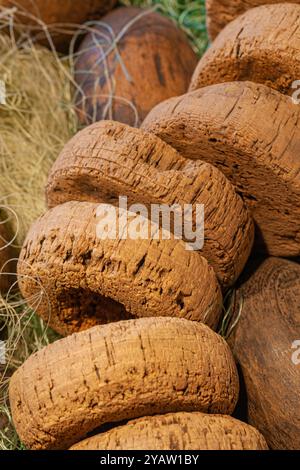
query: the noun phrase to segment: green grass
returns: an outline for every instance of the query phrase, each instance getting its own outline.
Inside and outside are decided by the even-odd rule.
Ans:
[[[205,0],[196,0],[192,1],[186,0],[122,0],[121,3],[128,5],[147,7],[157,7],[158,11],[164,14],[176,22],[180,28],[185,31],[196,53],[200,56],[204,53],[208,45],[208,39],[205,21]]]

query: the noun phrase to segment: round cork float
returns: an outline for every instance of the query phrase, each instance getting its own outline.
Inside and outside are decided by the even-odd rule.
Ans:
[[[300,108],[292,103],[290,98],[263,85],[249,82],[231,82],[203,88],[177,98],[171,99],[154,108],[143,124],[144,129],[153,133],[172,146],[185,158],[205,160],[218,167],[234,185],[237,191],[243,198],[252,214],[257,226],[257,249],[275,256],[298,256],[300,252],[300,131],[299,123]]]
[[[125,231],[113,233],[114,240],[109,238],[106,231],[99,231],[98,204],[79,202],[69,202],[50,210],[34,224],[28,234],[21,252],[18,266],[19,286],[23,295],[29,304],[34,300],[36,311],[57,331],[62,334],[67,334],[99,324],[124,319],[147,316],[175,316],[205,322],[212,327],[216,327],[222,307],[222,296],[213,268],[209,266],[206,260],[197,253],[186,249],[184,241],[172,239],[131,239]],[[138,214],[126,213],[132,223],[137,218]]]
[[[162,415],[148,416],[134,420],[105,432],[86,439],[72,446],[70,450],[268,450],[264,437],[254,428],[227,415],[211,415],[198,412],[178,412]]]
[[[243,14],[248,10],[262,5],[282,3],[291,3],[284,0],[206,0],[206,20],[208,32],[211,39],[213,40],[227,24],[233,20],[238,16]],[[299,3],[299,0],[293,0],[294,5],[295,4]]]
[[[67,50],[68,43],[70,42],[72,35],[83,22],[93,19],[99,19],[105,13],[115,6],[117,0],[63,0],[0,0],[0,8],[16,8],[14,23],[16,27],[29,30],[37,41],[49,45],[49,41],[43,29],[43,26],[48,27],[51,38],[57,48]]]
[[[23,443],[30,449],[66,449],[83,439],[104,424],[116,422],[153,414],[181,411],[197,411],[226,414],[231,414],[236,404],[238,393],[238,378],[235,364],[229,348],[224,339],[202,324],[181,319],[163,318],[144,319],[124,321],[96,327],[60,340],[31,356],[14,374],[10,382],[10,402],[14,424]]]
[[[262,432],[271,448],[284,450],[299,449],[300,445],[300,419],[299,400],[300,376],[300,265],[290,261],[277,258],[268,258],[238,290],[236,305],[238,311],[242,307],[238,323],[229,339],[234,354],[241,368],[247,393],[249,422]]]
[[[282,4],[266,5],[251,9],[225,27],[199,62],[192,79],[190,87],[190,91],[206,86],[224,82],[249,80],[258,83],[262,83],[283,93],[292,95],[295,91],[292,83],[300,79],[300,37],[299,33],[300,27],[300,4],[284,3]],[[296,98],[299,105],[299,93],[296,91]],[[299,83],[294,86],[299,90]]]
[[[192,49],[184,32],[178,28],[172,21],[156,12],[133,7],[121,7],[114,10],[101,19],[101,23],[95,24],[92,32],[87,34],[81,44],[77,53],[78,57],[75,64],[75,77],[78,88],[75,99],[79,118],[84,125],[103,119],[113,119],[134,126],[138,126],[153,107],[160,102],[170,97],[179,95],[187,91],[193,73],[198,61],[197,57]]]
[[[227,288],[233,284],[243,269],[251,250],[254,234],[252,219],[242,200],[236,193],[233,187],[223,174],[211,165],[200,161],[188,161],[157,137],[146,132],[114,121],[103,121],[90,126],[77,134],[65,147],[50,172],[46,191],[49,208],[68,201],[101,201],[119,205],[119,195],[127,196],[129,204],[141,203],[150,208],[151,204],[164,204],[171,208],[175,203],[183,209],[185,204],[192,206],[193,230],[197,228],[197,205],[204,205],[204,244],[199,253],[212,265],[223,288]],[[184,217],[180,223],[181,234],[185,235]],[[194,243],[193,250],[198,247]]]

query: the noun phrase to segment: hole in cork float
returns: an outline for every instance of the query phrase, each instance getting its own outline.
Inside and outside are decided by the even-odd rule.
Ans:
[[[61,321],[68,326],[73,325],[77,330],[86,329],[92,326],[112,322],[120,321],[120,319],[125,320],[134,318],[131,314],[126,311],[124,305],[112,299],[93,292],[88,289],[72,288],[59,293],[57,300],[59,305]]]

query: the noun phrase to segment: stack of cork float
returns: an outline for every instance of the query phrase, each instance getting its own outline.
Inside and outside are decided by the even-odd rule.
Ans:
[[[295,92],[295,82],[300,76],[299,51],[300,6],[296,4],[263,5],[248,11],[227,25],[199,62],[192,79],[189,93],[162,103],[152,110],[143,123],[142,128],[156,135],[181,153],[183,157],[196,161],[200,159],[215,165],[228,177],[252,213],[256,226],[256,240],[254,254],[270,255],[278,257],[298,257],[300,253],[300,131],[299,126],[300,110],[296,100],[288,96]],[[296,393],[300,384],[299,356],[297,349],[299,334],[299,294],[300,270],[297,264],[278,258],[269,258],[252,277],[250,269],[245,276],[251,279],[239,290],[238,325],[231,337],[231,345],[245,377],[249,420],[263,433],[271,447],[286,449],[299,448],[299,436],[300,416],[297,412]],[[219,12],[215,10],[210,19],[210,28],[214,31],[213,23]],[[234,8],[240,2],[233,2]]]
[[[223,83],[221,60],[226,70],[239,70],[239,61],[234,60],[243,46],[240,38],[249,31],[243,25],[233,37],[228,60],[213,45],[195,71],[190,93],[167,101],[152,110],[139,130],[111,121],[98,123],[85,129],[69,142],[52,169],[47,186],[47,199],[50,210],[33,225],[24,244],[19,263],[19,282],[22,293],[28,302],[40,292],[38,313],[62,334],[72,334],[31,357],[13,376],[10,387],[10,397],[14,420],[21,438],[29,448],[118,449],[134,448],[191,449],[266,448],[265,441],[256,430],[231,418],[238,394],[238,380],[233,358],[225,342],[214,332],[221,314],[222,292],[235,283],[249,256],[253,239],[252,212],[257,228],[257,250],[276,256],[296,256],[300,254],[299,199],[299,110],[287,96],[266,86],[267,81],[274,78],[274,88],[287,86],[298,61],[282,63],[290,50],[286,42],[277,62],[286,72],[284,79],[268,76],[266,62],[273,41],[268,29],[265,37],[247,38],[243,55],[247,56],[248,44],[266,45],[262,57],[257,48],[249,57],[250,71],[230,78],[236,82]],[[250,421],[262,431],[273,448],[293,448],[300,415],[292,411],[297,395],[287,393],[286,384],[299,385],[299,372],[289,364],[281,381],[277,381],[283,362],[275,360],[279,351],[290,351],[293,334],[297,340],[299,299],[296,289],[299,284],[299,271],[293,263],[272,258],[266,266],[237,294],[245,303],[241,313],[238,308],[232,326],[239,324],[230,337],[230,343],[245,375],[250,411]],[[109,209],[117,205],[119,195],[127,196],[130,203],[205,204],[205,244],[200,251],[187,251],[183,240],[171,239],[130,240],[120,234],[115,240],[102,239],[97,232],[97,209],[100,201]],[[271,297],[275,324],[290,324],[288,333],[276,336],[269,331],[273,350],[269,352],[265,341],[268,322],[257,332],[263,322],[256,314],[265,311]],[[281,25],[299,7],[294,5],[260,7],[266,12],[285,8]],[[285,409],[276,408],[276,390],[281,395]],[[287,304],[291,313],[287,321],[281,313]],[[264,371],[258,366],[262,353],[266,356]],[[109,423],[116,426],[106,433],[102,426]],[[139,216],[129,211],[125,215],[134,219]],[[215,84],[201,89],[211,78]],[[278,15],[272,13],[269,18],[270,25]],[[271,381],[275,390],[265,392]],[[244,22],[250,11],[236,21]],[[283,299],[278,299],[278,282]],[[244,338],[250,354],[243,347]],[[285,34],[277,30],[278,38]]]
[[[29,358],[14,375],[10,384],[10,399],[15,426],[22,440],[29,449],[96,449],[100,448],[139,449],[267,449],[264,438],[253,428],[230,417],[238,397],[238,377],[233,357],[225,341],[210,328],[216,328],[222,308],[222,290],[233,284],[242,270],[251,249],[253,238],[253,223],[242,201],[226,178],[209,163],[185,161],[179,153],[155,136],[119,123],[109,121],[95,124],[82,131],[67,144],[51,171],[47,188],[47,200],[51,209],[35,223],[29,232],[21,253],[18,269],[20,287],[27,301],[41,293],[38,311],[59,333],[72,335],[53,344]],[[186,250],[184,240],[170,239],[129,240],[120,236],[114,240],[98,238],[97,229],[97,209],[99,202],[116,205],[118,195],[125,195],[131,203],[142,202],[147,206],[153,203],[205,204],[207,219],[206,235],[207,243],[201,251]],[[115,423],[115,427],[105,433],[102,425]]]
[[[102,121],[82,130],[67,144],[52,169],[47,186],[47,199],[50,210],[33,225],[25,241],[19,262],[19,286],[26,299],[34,298],[43,286],[41,301],[36,311],[62,334],[80,330],[96,324],[123,318],[146,316],[175,316],[205,322],[213,328],[217,326],[222,307],[222,291],[233,285],[243,269],[251,250],[254,235],[253,224],[246,207],[229,182],[215,167],[203,162],[188,162],[170,146],[151,134],[113,121]],[[192,224],[196,225],[196,204],[204,204],[206,214],[205,243],[200,251],[187,250],[186,244],[171,234],[170,240],[154,239],[133,240],[125,234],[116,233],[113,238],[98,236],[99,220],[97,214],[99,202],[106,203],[108,209],[118,204],[119,195],[127,197],[130,204],[140,202],[147,207],[153,204],[191,204],[194,210]],[[148,219],[133,215],[134,205],[129,208],[128,217],[134,217],[139,224],[148,224]]]
[[[292,84],[300,74],[299,50],[300,44],[296,33],[300,25],[300,6],[292,4],[263,6],[250,10],[227,26],[221,33],[200,61],[195,71],[188,94],[166,101],[154,108],[143,123],[143,128],[155,134],[174,147],[186,158],[195,159],[200,158],[217,166],[233,183],[250,209],[257,226],[258,247],[262,251],[275,256],[298,256],[300,252],[300,182],[299,177],[300,161],[298,157],[300,132],[298,124],[299,109],[290,98],[282,93],[293,92]],[[295,41],[291,40],[291,30],[295,32]]]
[[[66,449],[73,445],[72,449],[232,449],[266,449],[265,440],[255,429],[228,416],[233,411],[238,393],[238,380],[234,362],[229,348],[223,339],[203,324],[180,319],[164,318],[149,318],[115,323],[91,329],[58,341],[30,358],[14,375],[11,381],[11,400],[14,422],[21,438],[30,449]],[[101,426],[106,423],[114,423],[124,421],[108,432],[101,432]],[[127,421],[137,417],[143,417],[137,420]]]

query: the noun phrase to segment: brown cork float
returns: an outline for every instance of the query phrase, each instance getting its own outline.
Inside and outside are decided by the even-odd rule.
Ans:
[[[205,240],[204,245],[200,252],[214,268],[221,285],[225,288],[233,284],[241,272],[250,253],[254,236],[253,223],[244,204],[224,175],[211,165],[200,161],[188,161],[180,156],[176,151],[154,135],[113,121],[102,121],[86,128],[75,136],[65,147],[51,170],[46,191],[49,208],[70,200],[103,202],[119,205],[119,195],[128,196],[128,203],[144,203],[147,207],[153,204],[166,204],[170,207],[174,204],[178,204],[183,208],[185,203],[193,206],[194,229],[196,226],[196,204],[204,204],[205,220],[204,232]]]
[[[211,39],[214,39],[226,25],[238,16],[243,14],[248,10],[263,5],[281,3],[292,3],[285,0],[206,0],[206,20],[208,32]],[[300,3],[299,0],[292,0],[294,4]]]
[[[299,80],[300,74],[300,36],[298,32],[300,28],[300,4],[284,3],[283,4],[267,5],[252,9],[243,14],[225,27],[199,62],[192,79],[189,91],[217,83],[248,80],[264,84],[281,92],[290,95],[294,93],[293,82]]]
[[[148,116],[143,124],[143,128],[153,133],[172,146],[184,157],[195,160],[199,159],[210,162],[221,170],[235,186],[238,193],[242,195],[244,200],[251,211],[258,228],[257,233],[257,242],[260,250],[276,256],[298,256],[300,252],[300,131],[299,123],[300,108],[292,103],[290,98],[263,85],[249,82],[233,82],[209,86],[179,97],[168,100],[155,108]]]
[[[106,423],[111,423],[154,414],[182,411],[199,411],[212,413],[231,414],[236,404],[238,393],[238,378],[235,364],[229,348],[224,339],[202,324],[181,319],[163,318],[144,319],[124,321],[96,327],[60,340],[31,356],[14,374],[10,382],[10,401],[14,424],[23,443],[30,449],[66,449],[83,439]]]
[[[71,29],[69,35],[62,32],[72,26],[72,30],[75,31],[77,27],[86,21],[97,18],[98,19],[105,13],[115,6],[116,0],[44,0],[0,0],[0,7],[17,8],[16,23],[17,25],[29,28],[36,37],[37,41],[49,45],[48,41],[45,37],[45,33],[42,30],[42,23],[48,26],[53,41],[56,47],[65,49],[71,38]],[[51,30],[55,27],[55,31]]]
[[[160,102],[166,99],[186,92],[198,60],[183,31],[176,27],[174,23],[157,12],[131,7],[121,7],[111,12],[100,20],[102,22],[93,26],[93,32],[87,35],[80,46],[75,66],[75,79],[81,91],[77,91],[75,100],[77,105],[80,121],[84,124],[89,124],[95,120],[108,119],[114,119],[131,125],[138,126],[153,107]]]
[[[270,447],[274,449],[300,449],[300,420],[299,399],[300,377],[300,265],[293,262],[277,258],[268,258],[259,268],[239,289],[236,305],[238,310],[242,307],[239,321],[229,340],[244,377],[248,401],[249,422],[262,432]]]
[[[72,446],[70,450],[267,450],[268,448],[264,438],[256,429],[251,426],[226,415],[211,415],[198,412],[178,412],[162,415],[149,416],[130,421],[126,424],[86,439]]]
[[[124,319],[147,316],[175,316],[197,321],[203,321],[215,329],[222,307],[222,295],[213,269],[204,258],[194,251],[187,250],[184,241],[172,239],[122,239],[123,232],[114,239],[103,239],[103,233],[98,233],[97,203],[69,202],[50,210],[34,224],[28,234],[21,252],[18,265],[19,285],[21,292],[30,305],[30,299],[40,297],[36,311],[57,331],[62,334],[67,334],[99,324]],[[127,217],[136,218],[136,214],[130,213]]]

